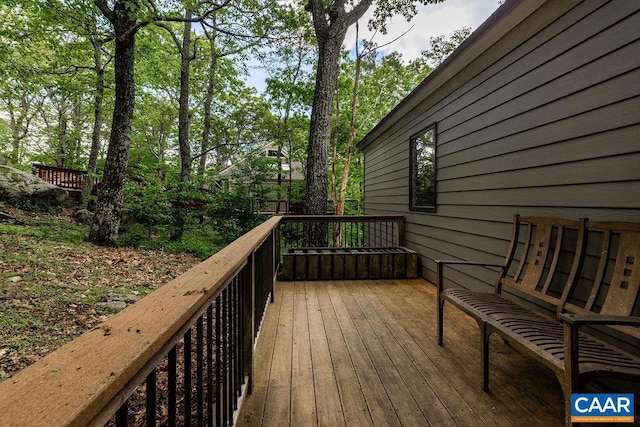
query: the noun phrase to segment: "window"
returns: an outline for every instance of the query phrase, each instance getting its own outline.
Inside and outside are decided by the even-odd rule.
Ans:
[[[410,210],[435,211],[436,207],[436,130],[435,123],[424,130],[413,136],[410,140]]]
[[[281,152],[279,156],[278,151],[279,150],[269,149],[267,151],[267,157],[273,158],[284,157],[285,157],[284,153]]]

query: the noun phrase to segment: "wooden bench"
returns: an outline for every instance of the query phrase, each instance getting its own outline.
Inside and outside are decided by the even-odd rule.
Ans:
[[[515,348],[553,371],[562,386],[565,399],[565,425],[571,425],[571,394],[578,392],[587,381],[596,377],[615,377],[640,380],[640,357],[623,348],[628,343],[637,344],[640,339],[640,306],[637,302],[640,283],[640,224],[613,222],[592,222],[582,219],[577,221],[553,218],[515,216],[511,243],[504,263],[496,264],[462,261],[437,261],[438,281],[438,346],[443,343],[443,310],[445,302],[451,303],[474,318],[480,327],[481,348],[482,388],[487,392],[489,384],[489,339],[494,332]],[[444,288],[444,265],[499,267],[493,292],[476,292],[464,289]],[[615,336],[619,345],[615,345],[613,339],[601,340],[603,331],[609,337]],[[513,295],[520,297],[516,303]]]

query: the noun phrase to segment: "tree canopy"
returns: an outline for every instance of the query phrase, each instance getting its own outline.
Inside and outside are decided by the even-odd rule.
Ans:
[[[82,203],[95,212],[90,239],[98,244],[117,245],[123,213],[144,216],[153,231],[160,223],[177,230],[193,217],[188,211],[179,211],[195,193],[214,195],[227,191],[219,186],[217,172],[270,142],[289,155],[276,166],[277,197],[298,201],[306,195],[307,211],[319,213],[326,209],[327,195],[343,184],[326,180],[331,169],[338,177],[345,175],[345,196],[356,210],[362,197],[362,160],[350,147],[365,134],[469,34],[466,28],[449,39],[443,36],[419,58],[407,60],[394,51],[372,49],[376,41],[355,40],[371,54],[358,57],[344,47],[345,32],[373,3],[369,0],[354,3],[310,1],[306,6],[266,0],[243,0],[219,3],[188,0],[93,0],[9,0],[0,5],[0,20],[12,24],[0,26],[0,156],[12,165],[28,170],[32,162],[89,171]],[[416,3],[403,0],[376,2],[370,26],[384,32],[389,17],[399,14],[410,18],[415,12]],[[303,163],[307,192],[287,185],[293,174],[291,163]],[[261,93],[246,82],[256,66],[266,71],[265,90]],[[156,212],[136,210],[136,202],[164,207]],[[93,182],[101,182],[92,197]],[[331,137],[335,154],[328,152]]]

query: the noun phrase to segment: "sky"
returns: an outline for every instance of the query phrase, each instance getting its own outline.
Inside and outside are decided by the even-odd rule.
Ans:
[[[429,48],[429,38],[442,35],[448,39],[455,31],[464,27],[471,27],[472,31],[478,28],[499,6],[499,0],[446,0],[442,3],[418,6],[418,14],[408,23],[403,17],[395,17],[388,24],[388,31],[386,35],[376,34],[373,41],[380,46],[390,42],[408,31],[408,33],[383,49],[389,52],[395,51],[401,53],[404,60],[408,61],[419,56],[422,51]],[[264,89],[264,71],[258,68],[253,68],[250,76],[247,80],[247,84],[253,86],[261,93]],[[372,15],[372,10],[361,21],[359,39],[370,39],[372,35],[366,28],[366,24]],[[355,26],[352,26],[346,35],[344,45],[350,49],[355,45]]]
[[[404,59],[408,61],[420,56],[420,52],[429,48],[429,38],[442,35],[447,38],[453,35],[454,31],[466,27],[471,27],[472,31],[478,28],[499,6],[499,0],[446,0],[442,3],[425,5],[418,5],[418,13],[409,23],[402,17],[394,17],[388,25],[388,35],[376,34],[374,40],[377,45],[383,45],[397,38],[407,31],[409,32],[389,46],[385,47],[385,51],[395,51],[401,53]],[[355,43],[355,29],[353,25],[345,37],[345,45],[352,47]],[[366,29],[366,25],[360,25],[360,39],[371,37],[371,33]],[[363,23],[368,21],[372,15],[372,10],[362,19]]]

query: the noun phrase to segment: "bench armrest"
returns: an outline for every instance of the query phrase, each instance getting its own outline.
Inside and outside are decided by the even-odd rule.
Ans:
[[[577,326],[586,325],[617,325],[640,326],[640,317],[624,316],[589,314],[560,313],[560,318],[564,323]]]
[[[503,268],[506,266],[502,263],[491,263],[475,261],[453,260],[435,260],[437,265],[438,281],[437,285],[438,295],[438,300],[441,291],[443,290],[443,275],[444,265],[460,265],[477,266],[492,267]]]

